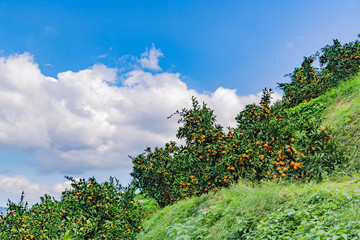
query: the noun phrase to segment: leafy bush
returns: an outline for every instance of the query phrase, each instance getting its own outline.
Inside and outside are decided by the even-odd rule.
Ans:
[[[122,187],[116,179],[112,178],[107,182],[100,184],[96,182],[95,178],[83,179],[78,180],[68,177],[72,182],[72,188],[64,191],[60,202],[47,195],[41,198],[41,202],[34,205],[29,209],[24,201],[24,195],[22,195],[21,200],[18,204],[9,201],[6,214],[0,222],[0,239],[58,239],[61,235],[61,239],[117,239],[124,238],[131,239],[141,228],[141,222],[144,217],[139,203],[134,201],[134,189],[130,187],[126,188]]]
[[[212,110],[208,108],[205,103],[201,107],[195,98],[193,98],[193,108],[175,112],[180,115],[179,123],[184,124],[178,129],[177,137],[185,140],[186,145],[178,147],[174,141],[166,144],[165,148],[155,148],[153,153],[150,148],[146,148],[145,153],[139,155],[133,159],[134,168],[131,174],[141,191],[156,200],[161,207],[183,198],[194,195],[199,195],[205,192],[212,190],[216,191],[220,185],[228,185],[228,182],[221,183],[217,181],[220,175],[223,171],[218,160],[225,155],[226,151],[222,145],[226,139],[232,137],[232,135],[225,136],[220,125],[215,124],[215,117]]]
[[[239,164],[244,169],[242,178],[257,181],[266,178],[273,178],[277,181],[284,180],[291,178],[298,179],[302,178],[307,179],[314,178],[320,180],[325,172],[331,173],[337,166],[341,166],[346,163],[347,159],[345,159],[342,153],[337,150],[335,145],[330,139],[330,131],[323,126],[321,126],[319,121],[294,109],[283,108],[282,102],[277,102],[273,106],[269,106],[269,102],[271,90],[265,90],[263,98],[260,106],[252,105],[247,106],[236,118],[238,122],[238,127],[234,131],[240,135],[237,139],[236,145],[243,147],[239,157]]]

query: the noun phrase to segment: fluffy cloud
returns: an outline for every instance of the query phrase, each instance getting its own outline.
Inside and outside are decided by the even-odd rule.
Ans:
[[[29,203],[33,203],[39,201],[39,198],[47,194],[58,199],[60,198],[62,192],[66,189],[71,189],[71,182],[67,181],[55,184],[52,188],[45,185],[31,182],[30,180],[23,176],[16,176],[12,177],[0,175],[0,191],[2,195],[10,196],[11,200],[17,202],[22,192],[24,191],[26,199]],[[0,202],[1,201],[5,202],[5,199],[0,198]]]
[[[53,186],[52,191],[53,192],[55,197],[56,197],[60,196],[62,192],[66,189],[70,189],[72,188],[71,183],[73,182],[69,181],[64,181],[66,182],[61,182],[57,183]],[[78,180],[80,179],[75,179]]]
[[[162,57],[163,57],[163,53],[158,49],[157,50],[153,44],[152,49],[148,50],[142,54],[140,60],[139,58],[139,63],[140,63],[142,68],[144,69],[148,69],[158,71],[162,70],[159,65],[159,58]]]
[[[181,80],[179,73],[159,72],[148,72],[143,69],[161,70],[158,64],[158,58],[162,56],[162,52],[154,47],[141,56],[140,61],[142,68],[136,68],[119,76],[120,72],[115,69],[100,65],[95,65],[87,69],[77,72],[70,71],[59,73],[56,79],[43,75],[33,57],[27,53],[0,58],[0,146],[4,149],[33,151],[37,157],[36,164],[41,171],[67,173],[79,173],[92,169],[125,169],[131,167],[131,162],[127,155],[135,155],[141,152],[147,146],[162,145],[169,140],[173,140],[178,126],[176,118],[166,119],[177,110],[191,106],[191,96],[197,97],[199,101],[203,101],[213,108],[218,118],[218,122],[224,126],[235,125],[235,115],[246,105],[260,100],[260,94],[245,96],[238,96],[235,90],[220,87],[213,93],[200,93],[187,87],[186,83]],[[280,95],[275,93],[274,98],[279,99]]]

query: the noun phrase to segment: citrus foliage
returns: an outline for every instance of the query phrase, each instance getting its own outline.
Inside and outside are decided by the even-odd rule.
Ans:
[[[62,239],[118,239],[122,238],[131,239],[136,232],[140,231],[143,215],[139,203],[134,201],[134,189],[128,188],[123,188],[116,179],[112,178],[107,182],[100,184],[93,178],[76,180],[69,177],[67,178],[72,181],[72,188],[63,192],[60,202],[47,195],[41,198],[41,202],[34,205],[29,209],[23,199],[23,194],[20,202],[16,204],[9,201],[6,213],[0,223],[0,239],[57,239],[61,236]]]
[[[330,139],[329,132],[325,127],[321,127],[319,122],[312,118],[299,113],[291,109],[283,108],[280,101],[269,107],[269,99],[270,91],[265,90],[261,105],[260,106],[252,105],[247,106],[237,117],[238,127],[235,131],[240,137],[236,138],[236,145],[242,146],[239,156],[235,157],[240,165],[241,169],[241,178],[257,181],[268,178],[272,178],[276,181],[287,180],[291,178],[298,179],[302,178],[307,179],[314,178],[320,180],[325,172],[330,172],[334,170],[336,166],[340,166],[345,163],[345,160],[340,152],[336,150],[335,144]]]
[[[166,148],[157,148],[152,152],[150,148],[146,148],[145,153],[133,158],[134,170],[131,174],[134,178],[137,185],[142,191],[144,193],[157,200],[160,206],[164,206],[170,203],[172,198],[174,200],[178,195],[172,191],[172,187],[175,181],[176,173],[181,166],[180,163],[181,152],[174,142],[169,143],[171,144],[166,144]]]
[[[215,117],[212,111],[206,105],[200,106],[197,100],[193,97],[193,108],[175,112],[180,115],[179,123],[184,124],[178,129],[177,137],[185,140],[186,145],[178,147],[174,141],[166,144],[165,148],[155,148],[153,153],[149,147],[143,153],[133,159],[134,168],[132,174],[139,187],[143,192],[157,200],[161,207],[185,197],[195,195],[199,195],[210,190],[217,191],[219,186],[228,185],[230,181],[219,181],[223,173],[224,164],[223,161],[217,161],[225,156],[227,151],[223,145],[225,139],[234,138],[231,134],[225,136],[220,125],[215,124]]]
[[[283,101],[288,106],[293,107],[304,101],[308,101],[320,95],[328,89],[336,86],[345,79],[359,72],[360,68],[360,41],[358,40],[342,45],[338,40],[334,40],[333,45],[328,45],[321,49],[321,51],[309,57],[305,57],[303,62],[300,68],[296,68],[292,73],[287,75],[291,78],[291,83],[280,83],[279,87],[283,90],[284,94]],[[320,68],[314,68],[312,65],[317,58],[319,58]]]
[[[342,166],[346,161],[341,152],[337,151],[334,143],[330,140],[329,131],[316,120],[297,111],[285,108],[281,101],[270,106],[271,90],[264,89],[260,105],[252,104],[245,107],[236,118],[239,126],[225,133],[220,125],[217,125],[213,111],[203,103],[202,107],[194,97],[192,109],[184,109],[175,113],[181,117],[178,122],[182,124],[178,130],[177,137],[185,140],[186,145],[178,147],[174,142],[166,144],[165,148],[155,148],[153,153],[149,147],[144,153],[132,158],[134,165],[132,174],[142,192],[155,199],[162,206],[172,203],[180,199],[209,192],[215,192],[222,188],[237,182],[241,179],[247,181],[248,186],[265,179],[271,179],[275,182],[304,179],[314,179],[321,180],[324,173],[333,171],[337,166]]]

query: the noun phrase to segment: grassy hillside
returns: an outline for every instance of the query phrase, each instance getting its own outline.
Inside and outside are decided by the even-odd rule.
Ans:
[[[275,239],[310,239],[314,237],[337,236],[341,239],[360,237],[360,227],[358,223],[360,219],[360,186],[359,177],[339,181],[327,180],[319,184],[312,183],[294,184],[283,186],[272,183],[266,183],[261,186],[249,187],[244,184],[239,184],[227,189],[222,190],[218,194],[210,194],[181,201],[175,205],[166,207],[153,214],[144,224],[144,231],[138,235],[136,239],[270,239],[271,235]]]
[[[349,167],[350,171],[338,172],[321,183],[311,182],[295,183],[283,185],[267,182],[251,187],[243,183],[237,184],[228,189],[224,189],[219,192],[183,200],[174,205],[163,208],[154,213],[145,221],[142,232],[138,235],[137,239],[291,239],[356,239],[360,238],[360,179],[358,172],[360,161],[359,145],[360,141],[360,81],[360,75],[343,83],[338,87],[329,91],[312,101],[298,105],[291,111],[298,111],[304,114],[310,114],[317,118],[322,118],[323,124],[330,127],[333,131],[333,138],[351,160]]]
[[[338,145],[346,151],[348,156],[352,159],[353,166],[359,169],[360,165],[360,153],[359,151],[360,145],[360,78],[358,77],[353,79],[339,88],[330,92],[328,95],[332,96],[333,102],[326,108],[324,116],[325,116],[324,122],[332,127],[335,131],[333,132],[334,138],[338,140]]]
[[[332,138],[336,141],[338,146],[345,151],[346,155],[350,158],[352,170],[360,170],[360,152],[359,150],[360,144],[360,76],[359,75],[342,83],[339,87],[332,89],[319,97],[309,102],[298,105],[293,111],[300,111],[305,114],[310,114],[317,118],[323,118],[323,125],[328,125],[332,130]]]

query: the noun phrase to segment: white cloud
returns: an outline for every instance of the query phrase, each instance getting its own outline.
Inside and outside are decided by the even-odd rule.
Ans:
[[[29,198],[32,199],[33,195],[37,195],[37,194],[41,193],[45,194],[46,193],[48,189],[43,185],[31,183],[28,179],[22,176],[17,176],[13,177],[3,176],[0,175],[0,188],[2,192],[6,192],[12,194],[19,194],[23,191],[27,192],[29,194]]]
[[[61,196],[61,193],[66,189],[70,189],[72,188],[71,184],[72,182],[68,180],[69,181],[61,182],[57,183],[53,186],[52,191],[53,192],[55,197],[57,197]],[[80,179],[76,179],[77,181]]]
[[[195,96],[200,102],[204,101],[210,107],[214,109],[219,123],[226,127],[230,125],[235,126],[235,117],[244,106],[260,100],[260,95],[238,96],[235,90],[219,87],[214,93],[200,93],[187,87],[186,83],[181,80],[179,73],[159,72],[155,73],[147,72],[143,69],[134,69],[118,77],[119,71],[102,65],[95,65],[87,69],[77,72],[68,71],[57,74],[57,79],[45,76],[40,71],[32,56],[27,53],[0,58],[0,147],[13,150],[20,150],[33,151],[38,158],[33,164],[43,171],[64,173],[68,174],[79,173],[92,169],[127,169],[131,167],[131,162],[127,155],[134,156],[142,152],[146,146],[159,146],[170,140],[174,140],[178,126],[176,118],[166,119],[177,110],[191,106],[191,96]],[[153,48],[147,54],[150,66],[155,70],[158,65],[157,58],[161,52]],[[281,95],[274,95],[274,99],[279,99]],[[158,51],[155,55],[152,51]]]
[[[18,176],[11,177],[3,175],[0,175],[0,191],[2,196],[12,196],[12,201],[17,202],[21,194],[24,190],[25,196],[25,200],[29,202],[29,203],[33,203],[39,201],[40,197],[47,194],[58,199],[60,198],[62,192],[66,189],[71,189],[71,182],[69,181],[62,182],[56,183],[53,187],[49,187],[43,184],[34,183],[25,177],[20,175]],[[3,203],[4,206],[5,199],[0,199]]]
[[[159,58],[162,57],[163,57],[163,53],[158,49],[155,48],[154,43],[152,47],[149,51],[147,48],[146,52],[142,54],[140,59],[139,60],[140,63],[142,68],[145,69],[155,70],[158,71],[162,70],[159,65]]]

